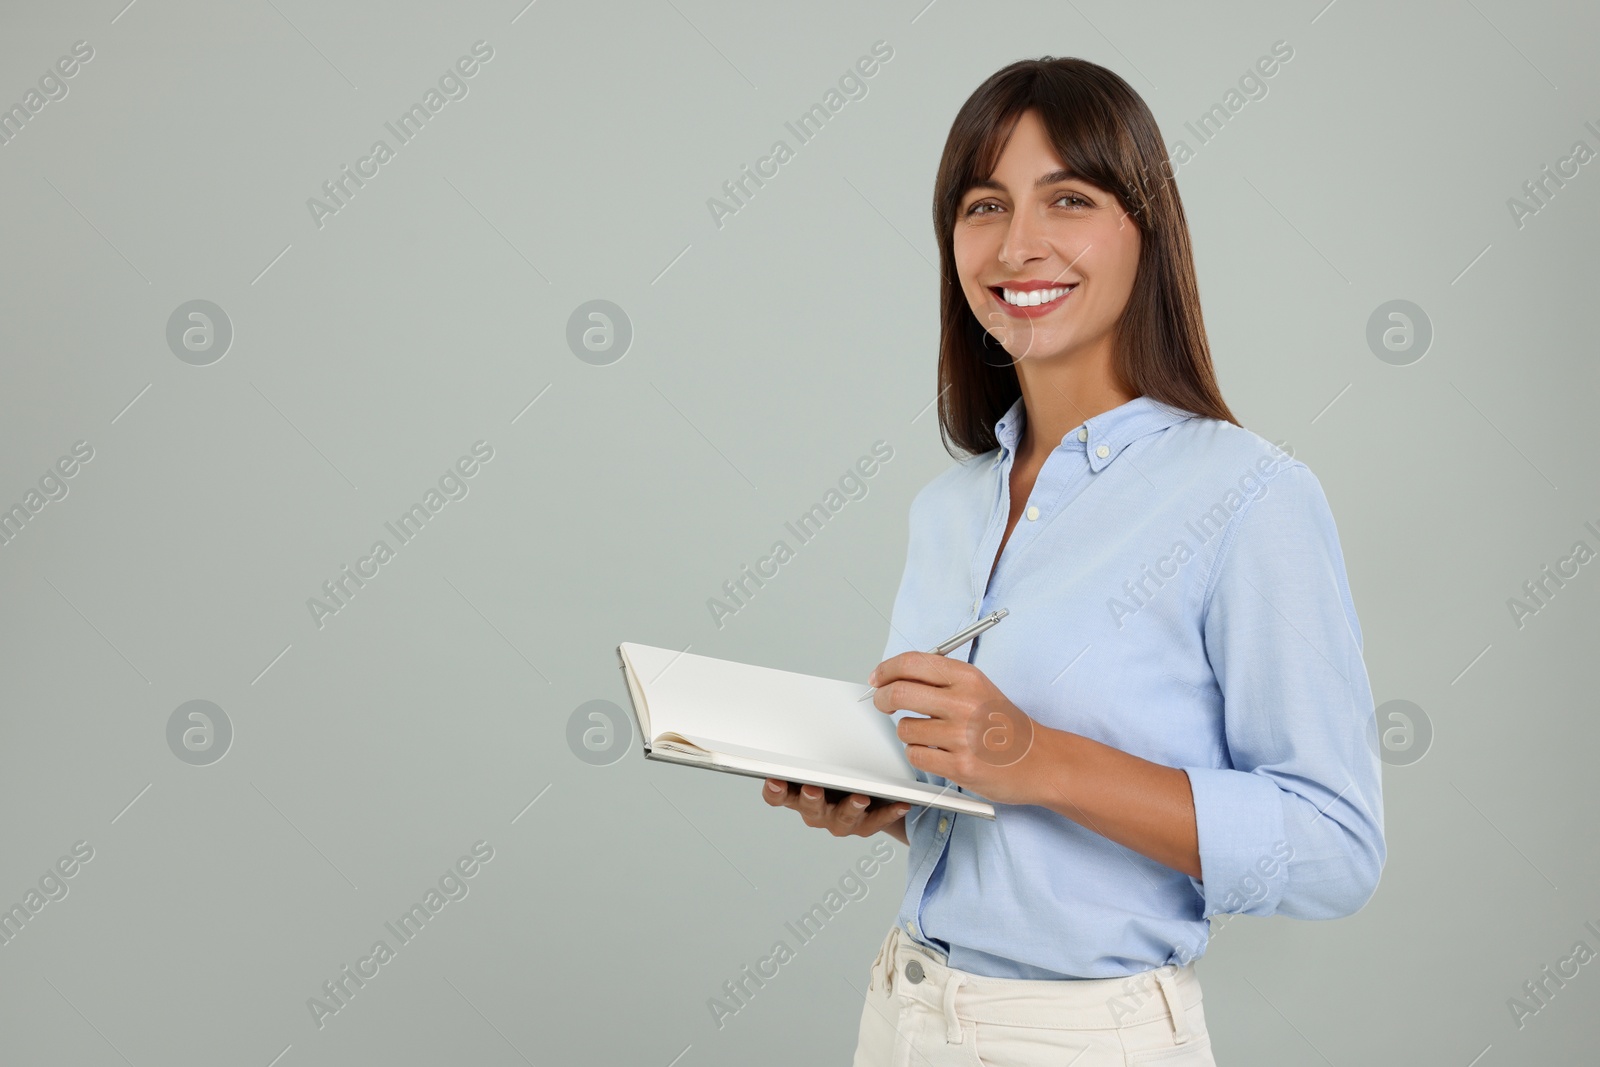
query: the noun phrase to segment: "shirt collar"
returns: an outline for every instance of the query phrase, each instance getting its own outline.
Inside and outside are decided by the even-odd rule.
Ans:
[[[1196,415],[1142,395],[1093,417],[1072,428],[1062,439],[1060,447],[1084,451],[1091,469],[1097,473],[1112,462],[1133,441]],[[1020,395],[994,425],[994,435],[1000,446],[993,465],[997,466],[1015,450],[1024,429],[1025,409],[1024,401]]]

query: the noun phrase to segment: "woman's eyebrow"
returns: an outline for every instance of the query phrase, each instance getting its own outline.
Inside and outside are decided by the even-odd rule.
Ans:
[[[1043,175],[1035,181],[1034,188],[1040,188],[1066,181],[1076,180],[1080,177],[1069,168],[1061,168]],[[1005,192],[1006,188],[1003,184],[992,180],[981,180],[972,183],[971,189],[987,189]]]

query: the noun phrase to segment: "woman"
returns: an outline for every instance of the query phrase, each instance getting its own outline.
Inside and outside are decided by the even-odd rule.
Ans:
[[[1319,482],[1303,463],[1240,426],[1219,394],[1203,329],[1186,221],[1157,126],[1144,102],[1117,74],[1084,60],[1047,58],[1008,65],[975,91],[955,119],[937,175],[934,211],[944,281],[939,383],[941,435],[967,455],[920,490],[911,507],[908,555],[884,659],[868,678],[922,780],[994,802],[994,821],[850,796],[768,780],[764,798],[837,835],[888,833],[909,845],[908,890],[871,971],[854,1064],[1214,1064],[1194,962],[1206,950],[1210,915],[1232,913],[1329,919],[1355,913],[1373,894],[1386,856],[1373,703],[1337,532]],[[1000,606],[1006,619],[946,658],[920,652]]]

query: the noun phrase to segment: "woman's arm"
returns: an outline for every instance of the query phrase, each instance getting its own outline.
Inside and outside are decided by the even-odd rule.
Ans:
[[[1034,798],[1023,802],[1046,807],[1134,851],[1198,879],[1202,879],[1195,810],[1189,778],[1184,770],[1155,763],[1083,736],[1034,724],[1034,744],[1017,766]]]
[[[1197,879],[1201,873],[1196,816],[1187,772],[1152,762],[1083,736],[1041,725],[1016,707],[979,669],[967,663],[923,652],[907,652],[881,663],[867,682],[879,686],[873,701],[880,711],[909,710],[920,716],[901,718],[896,729],[912,766],[951,781],[995,803],[1043,806],[1135,851]]]
[[[1387,855],[1383,831],[1381,768],[1373,698],[1362,654],[1362,641],[1333,515],[1319,481],[1303,463],[1295,462],[1272,475],[1268,488],[1239,510],[1230,539],[1215,563],[1201,607],[1205,651],[1224,702],[1225,763],[1220,768],[1201,761],[1187,765],[1207,879],[1194,887],[1204,896],[1204,915],[1228,912],[1321,920],[1353,914],[1374,894]]]

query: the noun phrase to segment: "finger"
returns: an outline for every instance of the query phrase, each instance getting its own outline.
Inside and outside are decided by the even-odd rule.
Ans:
[[[824,797],[822,788],[811,784],[801,785],[797,808],[808,825],[821,826],[826,822],[829,807]]]
[[[950,749],[964,740],[963,731],[948,719],[907,716],[899,720],[896,729],[897,736],[904,744]]]
[[[784,782],[785,790],[778,796],[777,803],[782,806],[793,809],[798,811],[801,797],[799,784],[792,782]]]
[[[802,786],[798,783],[790,782],[782,802],[784,806],[799,812],[802,810]]]
[[[763,799],[771,806],[784,806],[789,790],[789,783],[779,779],[767,778],[762,791]]]
[[[933,747],[918,745],[908,745],[905,751],[908,762],[915,768],[932,775],[955,781],[951,774],[958,769],[957,757],[952,752]]]
[[[900,678],[879,686],[873,697],[873,705],[887,714],[897,710],[905,710],[938,717],[947,717],[954,713],[961,704],[961,700],[950,687],[928,685],[913,679]]]
[[[877,680],[868,683],[881,686],[900,677],[934,686],[947,686],[955,684],[962,674],[976,669],[966,662],[921,651],[907,651],[883,661],[873,671],[871,677]]]
[[[836,807],[835,825],[843,832],[856,832],[867,813],[872,798],[863,794],[851,794],[840,802]]]
[[[910,806],[902,803],[894,803],[869,811],[858,826],[857,832],[867,837],[881,831],[886,827],[904,818],[909,811]]]

